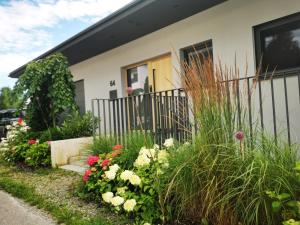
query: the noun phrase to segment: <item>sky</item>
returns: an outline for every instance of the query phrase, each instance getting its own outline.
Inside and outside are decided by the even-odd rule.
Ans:
[[[8,77],[9,73],[48,50],[110,14],[133,0],[0,0],[0,88],[6,86],[13,87],[16,80]]]

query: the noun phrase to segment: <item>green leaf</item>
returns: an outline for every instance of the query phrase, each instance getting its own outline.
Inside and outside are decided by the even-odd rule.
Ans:
[[[277,196],[278,200],[283,201],[283,200],[287,200],[291,198],[291,195],[287,193],[283,193],[278,195]]]
[[[277,213],[281,210],[282,204],[280,201],[273,201],[272,204],[272,211],[275,213]]]

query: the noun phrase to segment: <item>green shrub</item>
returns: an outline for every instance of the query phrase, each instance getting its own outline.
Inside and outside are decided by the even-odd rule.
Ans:
[[[67,116],[65,120],[60,127],[60,130],[62,137],[61,139],[66,139],[82,137],[88,137],[93,135],[93,122],[96,124],[96,121],[93,121],[93,119],[92,114],[89,112],[83,115],[80,115],[80,113],[76,111]]]
[[[97,155],[105,153],[107,153],[111,152],[112,148],[116,143],[116,141],[114,137],[104,136],[99,136],[94,139],[93,143],[88,146],[87,147],[88,153],[92,155]]]
[[[152,137],[150,134],[146,134],[143,132],[137,131],[130,134],[125,135],[123,140],[124,146],[120,154],[116,160],[119,165],[123,168],[131,169],[133,167],[133,163],[137,157],[141,148],[144,146],[149,148],[153,148],[154,142]],[[105,153],[105,154],[111,152],[112,148],[119,142],[114,137],[104,136],[96,137],[92,144],[87,147],[88,153],[90,155],[97,155]]]
[[[142,147],[152,148],[154,144],[153,138],[150,134],[146,134],[143,132],[138,131],[131,134],[126,135],[125,137],[125,141],[124,148],[121,153],[119,157],[117,159],[117,163],[123,168],[125,168],[129,169],[133,168],[133,164],[136,159],[138,156],[139,152]]]
[[[30,145],[26,143],[27,144],[22,144],[18,145],[15,147],[10,147],[8,150],[4,151],[3,152],[3,156],[6,161],[14,163],[23,163],[25,161],[26,155],[27,150],[30,148]]]
[[[38,138],[41,143],[49,141],[61,140],[62,138],[62,133],[59,127],[55,127],[53,128],[49,128],[49,129],[42,132],[41,133],[40,137]]]
[[[51,162],[51,157],[50,146],[46,143],[42,143],[44,144],[35,144],[31,145],[29,149],[26,151],[25,156],[25,163],[29,166],[34,168],[41,167],[46,167],[50,166]]]

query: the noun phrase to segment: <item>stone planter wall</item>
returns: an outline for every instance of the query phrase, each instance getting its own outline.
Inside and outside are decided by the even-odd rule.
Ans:
[[[92,143],[93,139],[93,137],[84,137],[82,138],[68,139],[64,140],[52,141],[51,144],[51,159],[52,167],[56,167],[61,166],[68,164],[69,164],[69,160],[70,158],[83,155],[83,153],[87,145]]]

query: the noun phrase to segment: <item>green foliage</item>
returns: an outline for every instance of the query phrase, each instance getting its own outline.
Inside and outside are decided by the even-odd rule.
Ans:
[[[82,115],[77,111],[75,111],[68,115],[65,120],[60,127],[61,139],[65,139],[83,137],[88,137],[93,135],[93,122],[96,124],[98,123],[95,121],[93,121],[93,117],[91,113],[87,112],[86,114]]]
[[[15,90],[23,95],[22,102],[23,106],[27,104],[26,109],[26,115],[29,121],[30,127],[34,130],[44,130],[50,127],[55,127],[61,113],[67,110],[71,110],[75,109],[74,100],[74,85],[72,79],[72,75],[68,67],[68,63],[66,57],[59,53],[57,53],[42,59],[32,62],[28,64],[24,73],[19,78],[15,87]]]
[[[17,108],[20,104],[21,96],[12,90],[11,88],[7,87],[2,87],[0,90],[0,109],[2,109]]]
[[[62,140],[62,135],[61,131],[59,127],[54,127],[50,128],[44,131],[40,132],[40,134],[37,138],[41,143],[49,141]]]
[[[94,140],[92,144],[88,146],[87,147],[88,153],[92,155],[97,155],[105,153],[107,153],[111,152],[112,148],[116,143],[116,141],[114,137],[106,136],[97,136]]]
[[[161,178],[168,163],[168,154],[167,150],[158,150],[158,145],[151,149],[141,148],[136,159],[132,170],[121,169],[117,163],[118,159],[123,153],[123,149],[115,150],[111,153],[100,155],[100,159],[95,156],[88,157],[88,161],[91,167],[84,175],[85,185],[83,191],[80,195],[86,198],[88,193],[95,201],[101,201],[105,204],[112,210],[119,213],[126,213],[129,217],[133,217],[135,221],[135,224],[143,224],[145,223],[156,224],[163,220],[161,211],[162,209],[160,195],[162,185],[161,184]],[[112,197],[121,199],[120,203],[115,204],[113,199],[109,200],[104,196],[108,194],[112,195]],[[133,201],[135,202],[132,208],[128,209],[126,205],[128,201]],[[120,151],[119,156],[113,157],[112,156],[115,151]],[[103,165],[104,162],[108,162],[108,165]]]
[[[117,159],[117,163],[124,168],[130,169],[133,168],[133,164],[136,159],[138,156],[140,149],[145,146],[146,147],[151,149],[154,144],[153,138],[150,134],[146,134],[143,132],[138,132],[138,131],[131,134],[129,134],[125,136],[125,140],[124,149],[123,148],[122,153]]]
[[[6,161],[16,163],[23,163],[25,161],[26,155],[27,150],[31,147],[30,146],[29,144],[21,144],[15,147],[9,148],[9,150],[3,152],[3,156]]]
[[[153,146],[154,144],[153,137],[149,134],[142,132],[137,131],[129,134],[124,135],[124,136],[123,142],[125,143],[122,152],[116,160],[116,164],[117,163],[123,168],[131,169],[133,166],[133,164],[137,157],[141,148],[144,146],[149,148]],[[93,155],[97,155],[111,152],[113,146],[119,142],[113,137],[107,136],[97,136],[94,141],[93,144],[89,145],[87,149],[89,154]]]
[[[50,147],[47,143],[42,143],[44,144],[35,144],[31,145],[29,149],[26,151],[25,156],[25,163],[29,166],[33,168],[42,167],[46,167],[50,166],[51,162],[51,158]]]

